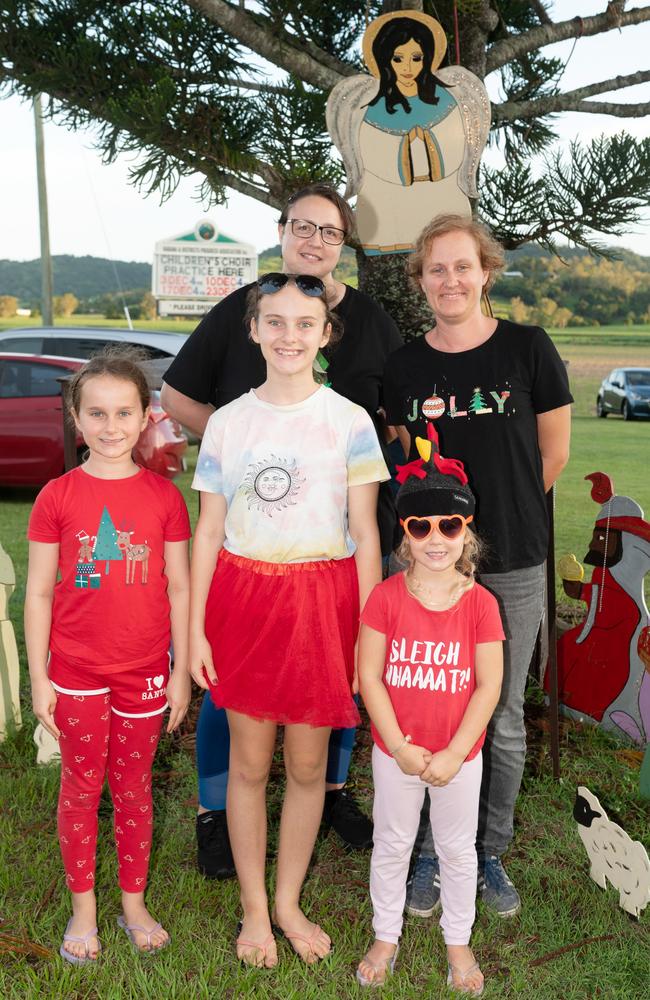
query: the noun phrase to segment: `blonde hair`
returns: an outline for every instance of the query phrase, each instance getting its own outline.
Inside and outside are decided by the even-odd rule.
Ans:
[[[488,271],[488,278],[483,289],[484,294],[489,292],[499,274],[505,267],[505,253],[503,247],[494,237],[486,226],[474,219],[454,214],[443,214],[437,216],[425,226],[417,238],[414,251],[407,259],[407,274],[415,291],[421,291],[419,280],[422,275],[425,261],[430,252],[432,243],[435,239],[453,232],[462,232],[468,234],[474,241],[480,261],[482,269]]]
[[[465,528],[465,537],[462,552],[454,567],[465,580],[459,586],[457,601],[468,590],[473,586],[480,560],[484,552],[484,544],[468,524]],[[396,558],[407,567],[407,574],[413,568],[414,560],[411,551],[408,535],[405,533],[401,542],[395,553]]]

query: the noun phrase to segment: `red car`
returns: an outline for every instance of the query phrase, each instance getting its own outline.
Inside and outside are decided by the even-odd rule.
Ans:
[[[84,364],[83,360],[41,355],[0,353],[0,485],[21,486],[40,486],[64,472],[64,440],[60,378],[70,375]],[[183,469],[187,440],[178,423],[161,408],[159,391],[153,391],[151,411],[148,424],[139,439],[133,454],[135,462],[171,480]],[[80,456],[84,449],[83,439],[77,434],[77,451]]]

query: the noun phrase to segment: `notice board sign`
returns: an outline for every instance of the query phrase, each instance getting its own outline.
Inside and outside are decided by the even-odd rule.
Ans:
[[[152,293],[157,300],[159,316],[186,316],[197,317],[204,314],[216,303],[232,292],[257,279],[257,250],[251,245],[243,243],[220,231],[212,221],[203,218],[196,225],[192,231],[155,243],[152,277]]]

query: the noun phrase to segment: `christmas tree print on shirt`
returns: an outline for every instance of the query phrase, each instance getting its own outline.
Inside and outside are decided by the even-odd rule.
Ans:
[[[468,406],[469,411],[476,414],[487,413],[492,412],[491,408],[488,407],[482,395],[480,387],[475,387],[471,400]]]
[[[114,526],[110,515],[106,507],[104,507],[100,520],[93,554],[96,561],[105,561],[105,574],[108,574],[110,568],[109,563],[112,561],[123,561],[123,554],[117,544],[118,533]]]

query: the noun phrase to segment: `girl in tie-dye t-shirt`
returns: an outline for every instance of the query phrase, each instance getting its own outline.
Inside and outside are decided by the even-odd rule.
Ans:
[[[267,382],[214,413],[208,422],[193,486],[201,491],[201,512],[194,542],[192,574],[191,665],[195,680],[210,691],[216,707],[226,707],[231,737],[231,764],[227,803],[229,831],[242,892],[244,917],[237,945],[238,956],[248,964],[272,966],[277,961],[266,894],[264,868],[265,782],[258,779],[270,769],[278,723],[284,725],[287,783],[279,845],[274,921],[309,964],[328,954],[330,937],[302,913],[298,900],[322,814],[327,746],[331,729],[356,725],[354,653],[360,607],[381,576],[376,514],[378,482],[389,478],[372,421],[363,409],[314,380],[313,367],[318,351],[334,338],[337,321],[327,307],[325,285],[314,276],[273,274],[262,277],[250,293],[250,337],[259,344],[267,365]]]

